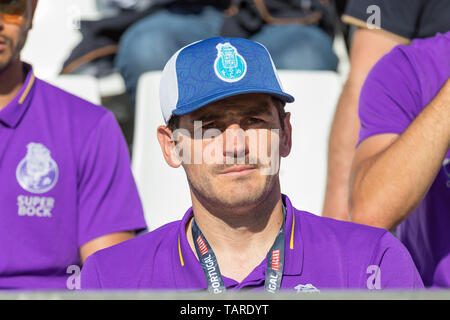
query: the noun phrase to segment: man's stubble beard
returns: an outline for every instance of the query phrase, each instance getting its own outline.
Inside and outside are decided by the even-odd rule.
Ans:
[[[275,176],[265,176],[265,183],[261,186],[256,186],[257,190],[254,192],[247,192],[240,197],[232,196],[231,193],[226,190],[220,190],[220,188],[208,175],[203,175],[201,180],[195,184],[188,178],[189,185],[193,193],[197,199],[206,209],[212,213],[216,210],[227,211],[231,214],[235,213],[237,209],[252,206],[256,206],[266,198],[270,193],[274,186],[275,180]],[[236,178],[237,184],[240,180],[245,184],[246,177]]]
[[[18,42],[16,47],[14,47],[14,43],[12,39],[6,36],[2,35],[0,37],[6,44],[7,50],[5,50],[10,52],[10,56],[7,60],[3,62],[0,59],[0,74],[2,74],[6,70],[15,62],[20,61],[20,54],[25,45],[29,30],[26,30],[25,33]]]

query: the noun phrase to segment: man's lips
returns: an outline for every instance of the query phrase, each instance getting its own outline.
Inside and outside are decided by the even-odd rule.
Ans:
[[[254,166],[246,165],[237,165],[235,166],[229,167],[220,172],[220,174],[233,175],[239,175],[246,174],[252,171],[258,169]]]

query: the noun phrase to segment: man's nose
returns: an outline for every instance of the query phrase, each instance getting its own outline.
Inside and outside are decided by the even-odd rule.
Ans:
[[[235,124],[228,126],[224,133],[225,140],[224,141],[224,156],[236,158],[244,157],[247,153],[246,136],[245,132],[238,124]]]

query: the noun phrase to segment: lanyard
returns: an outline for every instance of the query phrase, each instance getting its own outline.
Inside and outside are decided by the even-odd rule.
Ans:
[[[213,294],[219,294],[225,292],[226,290],[223,279],[220,272],[217,259],[212,249],[201,231],[197,225],[194,218],[192,225],[192,234],[196,251],[200,261],[201,266],[204,272],[208,287],[208,291]],[[283,224],[267,257],[267,265],[265,283],[265,292],[274,293],[280,289],[284,266],[285,230],[285,217],[283,220]],[[283,203],[283,210],[284,218],[286,215],[286,210]]]

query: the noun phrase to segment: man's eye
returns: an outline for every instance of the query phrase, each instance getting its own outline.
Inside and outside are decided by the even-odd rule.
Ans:
[[[252,124],[261,124],[265,122],[264,120],[257,118],[249,118],[247,121],[247,123]]]
[[[205,130],[215,128],[215,123],[213,122],[209,122],[211,123],[207,123],[203,125],[202,124],[202,129]]]

